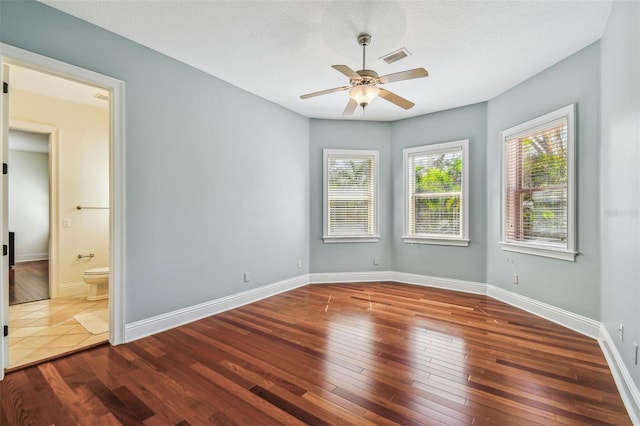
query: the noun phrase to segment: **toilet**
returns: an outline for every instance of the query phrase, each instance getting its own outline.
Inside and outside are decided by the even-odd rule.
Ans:
[[[101,268],[96,268],[85,270],[82,280],[90,286],[87,300],[94,301],[108,298],[109,294],[108,286],[109,282],[109,267],[99,267]]]

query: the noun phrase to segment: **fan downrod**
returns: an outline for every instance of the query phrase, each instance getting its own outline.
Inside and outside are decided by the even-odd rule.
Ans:
[[[366,47],[371,41],[371,35],[370,35],[366,33],[360,33],[357,38],[358,42],[362,47],[362,70],[366,70]]]

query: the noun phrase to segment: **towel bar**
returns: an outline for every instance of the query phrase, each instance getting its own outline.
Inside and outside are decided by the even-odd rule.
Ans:
[[[76,208],[77,210],[90,209],[109,209],[109,207],[100,207],[82,206],[78,205]]]

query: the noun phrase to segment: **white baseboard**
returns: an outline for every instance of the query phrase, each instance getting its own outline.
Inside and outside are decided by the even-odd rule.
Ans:
[[[125,326],[125,342],[129,342],[192,322],[216,314],[258,301],[271,296],[309,284],[309,275],[303,275],[296,277],[217,299],[131,323]]]
[[[125,325],[125,342],[129,342],[241,306],[290,290],[309,284],[361,282],[392,281],[484,295],[521,309],[598,340],[614,377],[616,384],[631,418],[634,424],[640,425],[640,393],[610,337],[600,322],[498,287],[484,283],[391,271],[368,271],[370,272],[313,273],[299,276],[247,291]]]
[[[48,260],[48,253],[43,253],[26,254],[20,255],[15,255],[15,261],[16,263],[33,261]]]
[[[450,290],[476,294],[486,295],[486,284],[476,282],[439,277],[399,272],[392,272],[392,280],[395,281],[404,283]]]
[[[599,343],[609,366],[615,382],[628,413],[634,425],[640,425],[640,392],[623,361],[621,356],[604,325],[600,325],[600,334]]]
[[[495,299],[529,312],[592,338],[598,339],[600,332],[600,322],[574,313],[536,300],[504,289],[493,285],[487,285],[487,295]]]
[[[83,282],[72,282],[66,283],[60,285],[57,290],[56,298],[64,297],[68,297],[80,295],[88,295],[89,291],[89,285]]]
[[[485,295],[544,318],[585,335],[597,339],[599,335],[600,323],[591,319],[495,286],[477,282],[392,271],[370,272],[319,273],[309,274],[310,282],[315,284],[324,283],[349,282],[394,281],[410,284],[476,294]]]
[[[317,284],[326,283],[339,283],[362,282],[391,281],[392,279],[393,272],[389,271],[367,271],[363,272],[349,272],[327,273],[313,273],[309,274],[309,283]]]

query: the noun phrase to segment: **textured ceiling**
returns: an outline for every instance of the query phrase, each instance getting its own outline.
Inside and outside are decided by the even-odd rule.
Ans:
[[[414,102],[416,106],[407,111],[378,98],[367,108],[364,120],[395,120],[488,100],[599,39],[604,32],[611,5],[610,1],[299,1],[176,1],[169,0],[113,1],[79,1],[39,0],[44,3],[97,25],[191,65],[247,91],[308,117],[339,119],[348,99],[346,91],[303,100],[298,97],[302,94],[349,84],[348,78],[331,68],[332,64],[345,64],[355,70],[361,69],[362,51],[356,40],[358,33],[367,32],[373,36],[371,44],[367,49],[367,67],[381,75],[419,67],[427,68],[430,75],[426,78],[388,84],[384,87]],[[379,58],[402,47],[408,49],[412,56],[390,65]],[[350,119],[364,119],[359,109]]]

